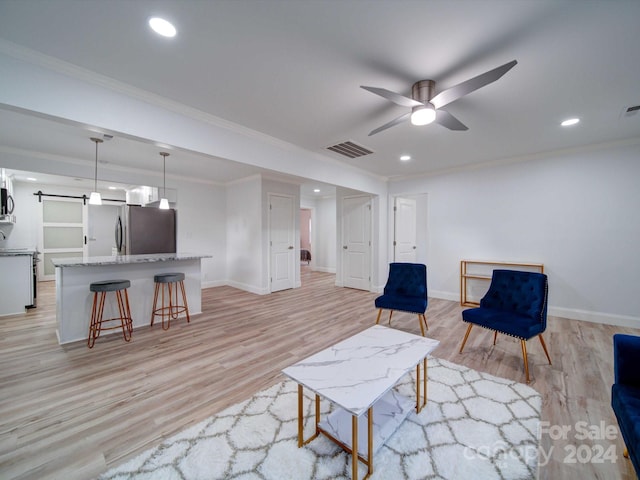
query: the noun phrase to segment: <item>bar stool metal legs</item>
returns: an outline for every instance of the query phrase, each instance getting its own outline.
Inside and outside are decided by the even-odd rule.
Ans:
[[[184,284],[185,273],[169,273],[154,275],[155,288],[151,320],[150,325],[153,326],[156,315],[160,317],[162,322],[162,327],[165,331],[169,329],[171,320],[175,320],[182,313],[184,313],[189,324],[190,319],[186,294]],[[182,299],[182,304],[180,304],[178,294],[178,288],[180,291]],[[161,296],[161,306],[157,308],[158,297]],[[165,300],[165,290],[167,293],[167,303]]]
[[[95,282],[90,285],[90,291],[94,292],[91,319],[88,338],[88,347],[93,348],[96,340],[100,335],[103,330],[109,330],[121,328],[125,342],[130,342],[132,333],[133,326],[127,290],[130,286],[130,280],[107,280],[109,281]],[[107,319],[103,318],[106,295],[109,291],[116,294],[119,316]],[[105,323],[111,323],[119,321],[119,325],[104,326]]]

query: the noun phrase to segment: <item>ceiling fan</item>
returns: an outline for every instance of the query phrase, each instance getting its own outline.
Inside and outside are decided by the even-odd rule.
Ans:
[[[451,114],[441,108],[466,95],[499,79],[518,63],[514,60],[441,92],[434,96],[435,80],[422,80],[415,83],[412,87],[412,98],[381,88],[364,86],[360,87],[382,97],[400,106],[413,108],[412,110],[373,130],[367,135],[371,136],[410,119],[413,125],[424,125],[435,122],[451,130],[469,130],[466,126]]]

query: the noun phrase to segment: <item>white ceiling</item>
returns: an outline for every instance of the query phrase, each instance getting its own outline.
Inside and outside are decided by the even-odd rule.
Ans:
[[[444,1],[362,0],[238,0],[234,1],[160,0],[39,0],[17,1],[0,0],[0,38],[175,101],[390,179],[433,173],[506,159],[530,158],[540,153],[626,139],[640,136],[640,114],[624,115],[626,107],[640,104],[640,3],[636,0],[450,0]],[[470,128],[465,132],[450,131],[436,124],[418,128],[405,123],[368,138],[368,132],[407,111],[359,87],[365,85],[385,88],[409,96],[412,83],[424,79],[436,80],[436,93],[514,59],[519,64],[498,81],[452,103],[447,109]],[[94,151],[85,129],[2,109],[0,113],[0,145],[81,158]],[[167,174],[225,183],[259,171],[254,167],[182,151],[179,173],[167,162]],[[132,168],[158,169],[158,147],[145,139],[124,139],[117,137],[100,152],[103,159]],[[372,155],[350,160],[327,151],[326,147],[349,139],[374,151]],[[175,23],[179,34],[172,40],[157,37],[145,24],[150,15],[161,15]],[[583,122],[572,128],[559,128],[560,120],[577,115]],[[399,162],[400,154],[411,154],[411,162]]]

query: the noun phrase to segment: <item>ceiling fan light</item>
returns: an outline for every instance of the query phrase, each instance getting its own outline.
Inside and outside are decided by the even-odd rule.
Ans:
[[[417,126],[426,125],[431,123],[435,120],[436,114],[435,110],[432,106],[428,105],[413,107],[411,115],[411,123]]]
[[[100,193],[96,191],[92,191],[90,195],[89,202],[90,205],[102,205],[102,202]]]
[[[159,206],[159,209],[167,210],[171,207],[169,207],[169,203],[167,198],[161,198]]]

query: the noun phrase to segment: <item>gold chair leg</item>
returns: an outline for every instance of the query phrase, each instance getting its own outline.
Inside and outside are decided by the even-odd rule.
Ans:
[[[498,332],[496,331],[494,331],[494,336],[493,343],[494,347],[496,345],[497,337]]]
[[[393,312],[393,310],[390,310],[388,322],[389,326],[390,325]]]
[[[624,451],[623,452],[623,457],[625,458],[629,458],[629,453],[627,448],[625,447]]]
[[[464,347],[468,338],[470,332],[472,328],[473,324],[469,323],[468,328],[465,335],[462,343],[460,349],[459,353],[462,353]]]
[[[539,334],[538,336],[548,360],[550,365],[552,364],[548,351],[546,345],[542,336],[542,334]]]
[[[522,339],[521,340],[521,344],[524,361],[524,362],[526,381],[527,384],[530,383],[528,361],[526,349],[526,341]]]
[[[418,318],[420,326],[421,331],[421,335],[424,337],[425,336],[425,332],[422,319],[422,315],[420,314],[418,314]]]
[[[421,317],[424,323],[426,329],[428,332],[428,325],[427,321],[426,316],[425,314],[421,314]]]
[[[379,324],[380,316],[381,318],[382,308],[380,308],[377,316],[376,323],[377,324]]]

